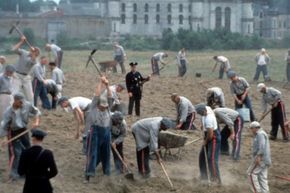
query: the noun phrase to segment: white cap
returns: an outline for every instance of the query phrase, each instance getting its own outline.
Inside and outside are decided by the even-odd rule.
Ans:
[[[261,52],[266,52],[266,50],[267,49],[263,48],[262,47]]]
[[[256,121],[255,121],[250,124],[250,128],[260,128],[260,123]]]
[[[265,88],[267,86],[263,83],[259,83],[257,86],[257,91],[261,92],[262,88]]]

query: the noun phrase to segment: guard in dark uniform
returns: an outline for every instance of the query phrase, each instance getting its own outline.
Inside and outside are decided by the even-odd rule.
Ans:
[[[133,108],[135,102],[135,110],[136,116],[140,116],[140,103],[142,96],[142,87],[145,82],[150,80],[150,76],[146,77],[148,78],[143,78],[141,74],[136,70],[136,65],[137,67],[138,63],[132,63],[132,61],[129,65],[131,66],[131,70],[126,76],[126,84],[129,97],[129,104],[128,111],[128,115],[132,115]]]
[[[26,150],[21,154],[18,170],[19,175],[24,175],[26,179],[24,184],[23,193],[52,193],[53,189],[50,183],[49,179],[55,177],[58,173],[53,154],[50,150],[44,149],[41,145],[43,138],[47,135],[44,131],[37,129],[32,129],[32,142],[33,146]]]

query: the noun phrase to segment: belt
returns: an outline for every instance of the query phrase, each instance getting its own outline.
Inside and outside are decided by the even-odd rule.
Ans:
[[[26,76],[27,76],[27,73],[23,73],[18,71],[16,71],[16,73]]]
[[[11,95],[13,93],[9,92],[0,92],[0,94],[2,94],[5,95],[3,94],[7,95]]]

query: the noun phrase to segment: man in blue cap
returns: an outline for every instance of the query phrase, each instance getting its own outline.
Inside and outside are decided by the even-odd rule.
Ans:
[[[32,139],[32,147],[23,151],[20,158],[18,170],[19,175],[25,176],[25,182],[23,190],[23,193],[52,193],[53,189],[48,179],[55,177],[58,173],[54,158],[52,151],[42,148],[42,142],[47,133],[39,129],[33,129],[31,137]]]

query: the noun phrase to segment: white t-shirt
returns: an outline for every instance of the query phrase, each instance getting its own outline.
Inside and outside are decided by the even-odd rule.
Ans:
[[[207,114],[206,116],[202,116],[202,120],[203,130],[206,131],[209,129],[207,128],[213,128],[213,130],[217,130],[218,128],[217,121],[215,115],[213,111],[210,107],[206,106]]]
[[[258,61],[258,65],[266,65],[266,59],[265,55],[260,55]]]
[[[68,100],[70,105],[69,106],[68,110],[71,111],[72,111],[76,108],[78,107],[82,110],[85,110],[87,108],[90,103],[91,105],[92,100],[84,97],[74,97]]]
[[[54,57],[57,57],[57,52],[61,51],[61,48],[54,44],[51,44],[50,47],[52,54],[53,52]]]
[[[217,59],[221,62],[226,63],[228,60],[226,57],[222,56],[218,56]]]

